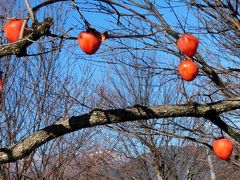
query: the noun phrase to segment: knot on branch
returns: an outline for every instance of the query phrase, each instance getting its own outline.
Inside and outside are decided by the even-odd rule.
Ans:
[[[45,21],[41,23],[35,22],[32,26],[32,35],[48,35],[50,34],[50,28],[53,24],[53,19],[49,17],[48,17],[44,20]],[[31,40],[33,38],[34,40],[34,36],[31,38],[30,36]]]
[[[94,110],[90,112],[90,121],[89,119],[90,124],[103,124],[109,121],[108,117],[104,110],[98,109],[94,109]]]
[[[207,111],[206,110],[205,116],[206,118],[212,120],[210,119],[215,119],[219,117],[219,115],[215,109],[211,109]]]

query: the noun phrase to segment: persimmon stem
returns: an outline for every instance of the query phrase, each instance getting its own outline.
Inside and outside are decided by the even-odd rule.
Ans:
[[[35,19],[34,14],[32,9],[28,0],[24,0],[27,8],[29,12],[30,17],[34,23]]]
[[[221,136],[224,137],[223,130],[221,128]]]
[[[101,38],[102,43],[107,39],[109,38],[109,35],[107,31],[102,34],[101,33],[102,40]]]

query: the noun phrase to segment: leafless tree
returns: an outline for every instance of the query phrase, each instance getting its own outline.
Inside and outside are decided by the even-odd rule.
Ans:
[[[51,0],[42,2],[37,1],[28,8],[22,3],[9,3],[2,0],[1,13],[2,25],[6,22],[6,18],[18,14],[8,9],[17,9],[21,16],[30,17],[32,22],[29,27],[31,33],[16,43],[7,44],[5,39],[0,47],[1,64],[5,71],[1,126],[1,140],[0,163],[14,162],[30,155],[34,158],[34,152],[48,144],[47,149],[53,144],[57,148],[61,141],[58,137],[75,131],[100,125],[131,122],[131,124],[148,126],[153,123],[160,122],[158,126],[165,127],[164,122],[174,126],[172,136],[179,139],[183,138],[184,131],[188,133],[186,139],[202,144],[211,149],[210,143],[214,136],[218,136],[224,133],[234,139],[236,144],[240,141],[239,128],[239,109],[240,105],[239,90],[239,31],[240,27],[239,2],[235,0],[172,1],[164,0],[160,2],[151,0],[129,1],[100,0],[96,1]],[[123,98],[111,93],[111,103],[104,103],[100,106],[96,101],[97,93],[91,84],[96,85],[98,80],[90,82],[92,71],[86,68],[80,69],[86,64],[77,61],[85,61],[87,66],[91,66],[97,69],[95,76],[100,79],[99,71],[104,69],[102,75],[106,76],[107,69],[123,64],[128,68],[136,66],[137,71],[126,74],[121,80],[130,84],[125,85],[123,91],[134,90],[133,99]],[[183,56],[176,47],[176,41],[184,33],[190,33],[196,35],[200,40],[200,46],[193,59],[197,62],[200,68],[200,72],[196,80],[186,83],[179,76],[177,72],[177,66]],[[75,50],[77,35],[85,27],[95,29],[106,35],[106,40],[96,55],[87,56]],[[143,98],[152,98],[145,89],[133,89],[139,86],[130,83],[138,83],[154,87],[156,81],[152,84],[142,77],[135,82],[130,79],[134,76],[148,75],[161,79],[159,86],[165,86],[165,92],[169,87],[177,94],[173,101],[161,101],[161,98],[167,98],[161,90],[156,98],[156,103]],[[158,132],[162,139],[169,137],[169,133],[160,128]],[[129,62],[128,54],[138,59],[140,66]],[[115,86],[110,87],[107,82],[104,88],[109,87],[117,91],[118,81]],[[156,130],[143,129],[145,134],[152,133]],[[147,139],[151,143],[152,134]],[[152,58],[157,59],[153,64]],[[97,15],[99,21],[94,20]],[[142,52],[148,56],[141,56]],[[3,165],[2,169],[10,165]]]

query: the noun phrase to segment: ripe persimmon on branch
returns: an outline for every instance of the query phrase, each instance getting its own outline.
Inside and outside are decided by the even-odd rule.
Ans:
[[[220,0],[217,5],[208,2],[186,1],[183,6],[192,11],[191,18],[199,17],[197,25],[193,23],[190,27],[191,22],[182,22],[181,17],[175,17],[180,24],[176,26],[164,15],[170,13],[174,17],[178,8],[170,5],[168,1],[160,5],[149,0],[143,1],[110,1],[104,0],[88,2],[84,1],[49,0],[39,4],[33,8],[25,1],[33,22],[21,40],[19,33],[20,28],[23,36],[25,26],[18,24],[18,28],[10,26],[10,32],[15,32],[16,37],[8,39],[7,25],[3,26],[6,37],[10,43],[0,45],[1,66],[6,69],[6,84],[3,91],[4,99],[2,106],[3,118],[2,123],[6,122],[6,138],[0,149],[0,163],[13,162],[30,157],[32,161],[37,150],[51,141],[56,141],[65,135],[81,130],[107,124],[117,127],[119,123],[126,124],[126,129],[132,126],[128,122],[143,122],[153,121],[159,122],[160,126],[153,123],[147,127],[138,127],[138,131],[147,135],[143,137],[135,133],[141,143],[148,147],[154,161],[155,172],[159,178],[161,175],[156,152],[160,143],[153,144],[155,135],[149,130],[152,126],[156,129],[167,124],[177,127],[186,127],[190,138],[195,129],[195,125],[204,119],[211,123],[211,126],[203,125],[205,129],[200,131],[205,136],[208,129],[212,129],[211,139],[221,131],[236,141],[240,142],[239,126],[234,122],[239,118],[240,100],[238,67],[239,63],[239,15],[239,10]],[[162,101],[168,92],[168,86],[178,89],[179,96],[171,101]],[[201,143],[211,148],[210,141],[198,136],[191,139]],[[164,118],[182,118],[185,123],[175,122],[162,123]],[[224,26],[228,24],[226,31],[220,30],[222,18]],[[174,130],[171,134],[175,133],[177,138],[181,130]],[[232,19],[226,17],[223,11],[231,15]],[[197,119],[188,124],[189,119],[184,117]],[[37,55],[29,57],[27,51]],[[184,26],[180,23],[185,23],[187,30],[182,31]],[[42,11],[49,17],[41,16]],[[100,73],[107,79],[101,79]],[[92,70],[93,66],[100,71]],[[226,38],[227,42],[219,41]],[[219,51],[225,46],[225,51]],[[226,118],[230,113],[232,118]],[[100,15],[95,19],[95,14]],[[30,119],[35,119],[33,124]],[[195,12],[199,13],[194,17]],[[60,44],[56,49],[56,44]],[[216,31],[220,33],[211,33]]]
[[[17,34],[17,39],[16,38],[12,41],[9,42],[14,42],[16,43],[10,44],[5,44],[0,46],[0,57],[11,55],[24,56],[26,55],[26,48],[39,39],[44,36],[47,36],[50,31],[50,28],[53,22],[54,21],[50,18],[46,18],[44,21],[44,22],[37,24],[32,27],[32,31],[29,32],[30,34],[26,36],[22,39],[16,42],[15,42],[18,38],[18,35],[20,32]],[[11,31],[11,29],[8,30]],[[18,30],[20,31],[20,29]]]

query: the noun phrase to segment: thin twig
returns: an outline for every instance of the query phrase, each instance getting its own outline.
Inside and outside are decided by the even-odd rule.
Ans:
[[[175,17],[176,17],[177,20],[180,26],[184,33],[185,33],[185,27],[182,26],[182,24],[179,19],[176,13],[170,3],[168,3],[168,4],[173,12]]]
[[[20,39],[22,39],[23,38],[25,29],[27,24],[27,20],[24,20],[20,31],[19,38]]]
[[[70,0],[70,1],[76,9],[78,12],[81,18],[84,22],[88,29],[92,29],[91,25],[86,19],[83,15],[81,11],[77,5],[74,0]]]
[[[30,17],[34,23],[35,19],[34,14],[32,9],[28,0],[24,0],[27,8],[29,12]]]

